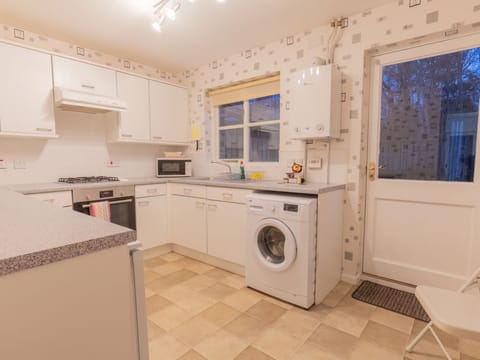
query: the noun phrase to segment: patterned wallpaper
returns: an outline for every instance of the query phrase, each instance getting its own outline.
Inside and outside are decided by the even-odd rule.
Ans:
[[[109,66],[121,70],[149,77],[167,81],[174,83],[180,83],[181,76],[162,71],[160,69],[133,61],[129,59],[124,59],[98,51],[82,47],[78,45],[50,38],[8,25],[4,25],[0,24],[0,38],[28,46],[76,58],[80,60],[89,61],[103,65]]]
[[[364,96],[365,66],[365,53],[378,51],[383,47],[404,46],[409,43],[421,41],[421,37],[442,31],[454,32],[461,28],[480,29],[480,0],[397,0],[384,6],[368,10],[349,17],[347,26],[337,47],[335,60],[343,72],[343,88],[345,102],[342,107],[341,139],[331,143],[330,182],[343,182],[347,183],[343,237],[344,241],[344,279],[354,281],[361,273],[362,267],[366,177],[364,171],[366,167],[367,119],[363,116],[364,102],[368,104],[368,98]],[[265,170],[276,175],[281,175],[286,165],[285,160],[304,151],[304,143],[288,140],[288,126],[296,120],[289,117],[290,76],[294,72],[310,65],[316,57],[326,58],[326,43],[331,30],[328,26],[322,26],[255,48],[245,50],[238,54],[219,59],[200,67],[183,73],[184,80],[189,89],[191,121],[200,127],[204,141],[204,148],[196,157],[201,166],[207,167],[213,151],[212,116],[206,91],[212,88],[279,71],[281,72],[281,124],[282,128],[280,162],[279,168],[269,168]]]

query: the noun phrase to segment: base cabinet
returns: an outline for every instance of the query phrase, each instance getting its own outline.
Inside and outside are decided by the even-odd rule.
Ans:
[[[206,209],[206,203],[205,199],[175,195],[172,195],[170,207],[171,211],[171,225],[170,238],[171,242],[203,253],[207,253],[207,232]]]
[[[245,265],[245,258],[247,233],[246,229],[247,223],[247,213],[244,204],[231,203],[225,202],[208,200],[207,205],[208,253],[209,255],[241,265]]]
[[[142,242],[144,249],[148,249],[163,245],[168,243],[168,236],[167,227],[168,222],[167,218],[168,214],[168,202],[166,194],[161,196],[138,198],[136,200],[137,237],[138,240]]]

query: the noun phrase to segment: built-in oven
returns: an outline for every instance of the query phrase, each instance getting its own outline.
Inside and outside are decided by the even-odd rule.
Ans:
[[[131,229],[136,230],[135,200],[134,195],[134,186],[113,186],[110,188],[98,187],[78,188],[73,191],[73,210],[89,215],[90,215],[90,209],[92,204],[97,202],[108,201],[110,206],[111,222]]]

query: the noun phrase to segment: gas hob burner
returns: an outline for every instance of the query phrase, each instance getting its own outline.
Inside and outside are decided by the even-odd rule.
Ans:
[[[95,176],[91,176],[93,177],[81,177],[61,178],[57,181],[61,183],[78,184],[93,183],[114,182],[119,181],[119,178],[117,177]]]

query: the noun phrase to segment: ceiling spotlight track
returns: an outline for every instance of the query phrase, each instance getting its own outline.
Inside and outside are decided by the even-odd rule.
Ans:
[[[152,24],[153,29],[158,32],[162,32],[162,27],[166,19],[173,21],[176,19],[177,13],[181,6],[181,0],[160,0],[153,5],[153,15],[157,18]],[[225,0],[215,0],[218,2],[225,2]],[[188,0],[192,3],[196,0]]]

